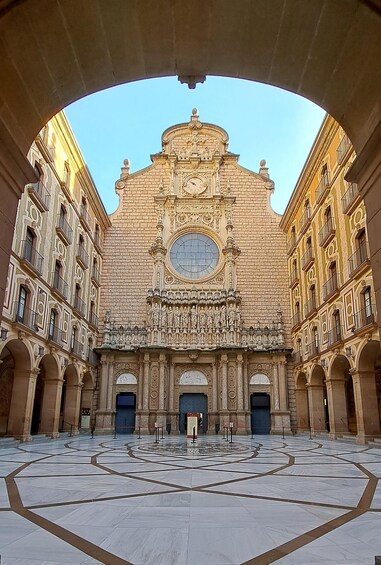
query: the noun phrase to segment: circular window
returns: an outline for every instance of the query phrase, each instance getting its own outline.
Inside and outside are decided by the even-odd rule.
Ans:
[[[197,279],[205,277],[214,271],[218,263],[219,257],[219,251],[215,242],[209,237],[200,233],[189,233],[179,237],[173,244],[170,251],[170,260],[173,267],[181,276],[191,279]]]

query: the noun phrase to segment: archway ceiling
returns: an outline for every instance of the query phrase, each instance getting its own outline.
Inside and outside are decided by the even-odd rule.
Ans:
[[[215,75],[244,78],[279,86],[311,99],[331,113],[345,128],[359,151],[381,119],[381,2],[377,0],[240,0],[239,4],[226,0],[82,0],[0,0],[0,119],[25,154],[37,130],[56,112],[74,100],[110,86],[146,78],[175,75],[188,76]],[[260,112],[261,108],[253,108],[253,112]]]

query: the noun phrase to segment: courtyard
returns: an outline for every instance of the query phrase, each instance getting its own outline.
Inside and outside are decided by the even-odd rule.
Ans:
[[[305,436],[283,438],[279,436],[233,437],[232,444],[221,436],[205,436],[193,441],[184,437],[165,436],[156,443],[154,437],[119,436],[65,437],[55,440],[37,441],[27,444],[3,443],[0,450],[1,487],[0,494],[0,552],[2,565],[94,564],[217,565],[249,563],[307,564],[312,563],[370,565],[381,552],[381,489],[378,480],[381,476],[381,449],[376,446],[364,446]]]

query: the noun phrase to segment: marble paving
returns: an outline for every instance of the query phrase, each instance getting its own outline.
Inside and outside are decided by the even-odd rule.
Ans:
[[[157,443],[150,437],[118,436],[66,437],[27,444],[7,443],[0,448],[0,565],[104,564],[109,565],[226,565],[230,564],[261,565],[275,563],[286,565],[330,564],[343,565],[373,565],[375,556],[381,553],[381,448],[302,437],[281,438],[276,436],[233,437],[233,444],[218,436],[201,437],[194,442],[183,437],[166,436]]]

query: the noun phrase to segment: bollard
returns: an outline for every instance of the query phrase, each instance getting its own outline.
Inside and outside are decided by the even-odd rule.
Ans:
[[[140,434],[141,429],[139,425],[138,432],[138,439],[141,439],[141,432]]]
[[[230,427],[226,426],[226,439],[228,443],[229,441],[229,428]]]
[[[233,436],[233,431],[231,427],[230,430],[230,441],[231,445],[233,442],[233,438],[232,440]]]
[[[192,443],[195,443],[196,437],[195,431],[195,427],[193,427],[193,436]]]
[[[282,428],[282,437],[284,440],[285,435],[284,437],[284,425]]]
[[[223,439],[225,439],[225,426],[223,426]]]

